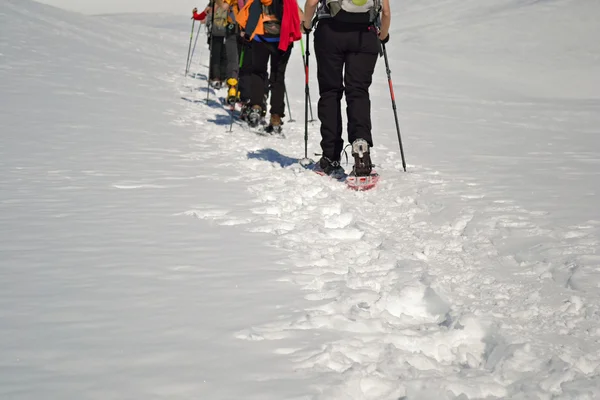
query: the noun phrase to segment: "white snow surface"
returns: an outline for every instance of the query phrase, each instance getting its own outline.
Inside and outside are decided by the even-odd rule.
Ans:
[[[394,23],[388,48],[409,172],[402,171],[383,58],[378,64],[372,90],[374,137],[373,159],[383,179],[373,191],[359,193],[302,169],[297,162],[304,154],[303,69],[298,45],[292,55],[287,80],[294,122],[285,122],[286,140],[258,136],[236,123],[229,132],[230,116],[212,89],[206,105],[207,38],[200,36],[189,78],[183,75],[191,25],[188,19],[159,15],[81,16],[27,0],[0,0],[0,234],[0,399],[310,399],[443,400],[447,399],[588,400],[600,398],[600,217],[597,206],[600,183],[600,52],[599,3],[594,0],[529,1],[525,0],[416,0],[394,3]],[[309,124],[309,155],[319,151],[318,121]],[[314,58],[311,54],[311,94],[316,118],[318,91]]]

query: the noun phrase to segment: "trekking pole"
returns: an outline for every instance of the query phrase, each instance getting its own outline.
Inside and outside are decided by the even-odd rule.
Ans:
[[[399,143],[402,161],[402,165],[405,172],[406,172],[406,165],[403,147],[398,119],[397,110],[391,75],[391,71],[389,65],[388,57],[385,43],[382,43],[382,47],[383,51],[386,68],[386,70],[389,86],[391,98],[392,106],[394,113],[396,127]]]
[[[196,40],[195,38],[194,44],[188,64],[186,68],[186,77],[187,75],[187,74],[190,70],[192,64],[193,58],[199,35],[200,35],[201,25],[200,23],[196,36]]]
[[[209,33],[210,33],[209,56],[209,68],[207,80],[207,94],[206,103],[208,106],[210,94],[210,81],[212,65],[212,57],[213,49],[214,35],[212,34],[212,30],[214,26],[214,20],[216,0],[212,0],[211,24],[211,27]]]
[[[309,57],[310,53],[309,48],[309,37],[310,33],[308,30],[306,33],[307,43],[305,57],[303,57],[304,61],[305,69],[305,132],[304,136],[305,144],[305,150],[304,159],[300,160],[300,164],[306,166],[311,164],[311,161],[308,157],[308,119],[310,98],[309,93]],[[304,46],[302,46],[302,51],[304,56]]]
[[[244,44],[241,52],[239,62],[238,77],[236,89],[236,101],[240,94],[239,87],[240,74],[239,71],[241,71],[244,59],[246,47],[246,45]],[[229,132],[232,132],[233,122],[234,124],[234,120],[235,102],[231,107],[231,119]]]
[[[309,52],[308,45],[309,36],[307,33],[307,41],[306,52],[305,54],[304,42],[302,38],[300,39],[302,58],[306,68],[308,68],[308,63],[307,59]],[[307,93],[310,110],[310,114],[311,120],[310,118],[309,122],[313,122],[314,120],[312,108],[312,104],[308,87],[307,88]]]
[[[295,121],[292,117],[291,109],[289,101],[288,93],[287,90],[285,90],[285,94],[287,106],[288,106],[289,118],[288,122],[295,122]]]
[[[195,20],[193,19],[192,27],[191,31],[190,40],[188,51],[188,53],[186,63],[185,76],[187,77],[189,61],[190,59],[190,55],[193,37],[195,24]]]

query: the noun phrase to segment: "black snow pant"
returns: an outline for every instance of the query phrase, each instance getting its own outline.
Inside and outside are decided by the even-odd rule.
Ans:
[[[233,30],[232,32],[228,32],[225,38],[225,44],[227,63],[227,69],[226,73],[227,79],[232,78],[238,79],[239,71],[239,64],[238,51],[237,38],[239,35]]]
[[[253,41],[252,46],[252,64],[250,79],[250,104],[264,106],[264,102],[266,90],[265,85],[270,86],[270,113],[279,115],[282,118],[285,114],[285,105],[284,101],[285,93],[285,74],[288,62],[291,54],[292,45],[285,52],[278,49],[279,43],[276,42],[272,43]],[[269,64],[270,60],[270,81],[267,71]]]
[[[319,87],[318,116],[321,123],[321,146],[323,155],[333,161],[339,161],[344,144],[342,133],[341,99],[345,91],[347,107],[347,123],[348,139],[350,143],[359,138],[366,140],[369,146],[373,146],[371,131],[371,105],[369,91],[381,44],[375,31],[364,25],[341,24],[332,20],[322,20],[317,25],[314,42],[317,65],[317,75]]]
[[[225,37],[221,36],[213,36],[211,44],[212,44],[210,55],[210,67],[209,80],[211,81],[216,80],[221,81],[225,81],[227,78],[227,54],[225,44]]]
[[[239,71],[239,82],[240,100],[244,103],[250,102],[250,95],[251,91],[250,86],[250,81],[252,73],[252,42],[249,42],[240,37],[238,43],[239,57],[242,62]],[[268,78],[265,81],[265,98],[267,98],[269,93],[269,86],[270,84]],[[243,61],[242,58],[242,53],[243,55]]]
[[[241,66],[239,70],[239,81],[238,85],[240,96],[240,100],[245,103],[250,101],[250,80],[252,64],[252,43],[245,41],[241,36],[238,40],[239,46],[239,56],[242,61]]]

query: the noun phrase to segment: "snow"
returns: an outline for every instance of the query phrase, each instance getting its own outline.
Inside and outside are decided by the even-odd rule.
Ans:
[[[595,19],[600,7],[595,1],[408,1],[394,7],[394,23],[388,48],[409,170],[402,171],[383,60],[378,64],[372,94],[376,146],[372,154],[382,179],[374,190],[360,194],[301,168],[297,162],[304,154],[302,65],[298,49],[294,50],[287,79],[294,122],[285,123],[286,140],[258,136],[237,124],[229,131],[230,118],[213,91],[206,106],[206,40],[201,36],[192,66],[193,77],[182,76],[189,39],[189,19],[162,15],[81,16],[26,0],[4,0],[0,5],[0,121],[0,211],[0,399],[64,398],[347,399],[544,399],[600,399],[600,241],[600,219],[598,215],[600,100],[598,26]],[[318,122],[310,125],[309,155],[319,151]],[[316,103],[315,61],[312,57],[311,94]]]

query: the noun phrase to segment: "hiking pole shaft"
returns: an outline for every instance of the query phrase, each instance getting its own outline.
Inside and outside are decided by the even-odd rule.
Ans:
[[[304,57],[305,71],[305,138],[305,159],[308,159],[308,117],[310,100],[309,89],[309,57],[310,53],[309,48],[309,37],[310,33],[306,31],[306,38],[307,40],[305,57]],[[304,48],[302,44],[302,51],[304,56]]]
[[[199,26],[199,27],[197,32],[195,42],[194,40],[194,45],[191,52],[191,56],[189,57],[189,61],[187,66],[186,69],[186,76],[190,69],[192,64],[193,58],[199,35],[200,35],[201,25],[200,23]]]
[[[190,41],[189,45],[187,58],[186,63],[185,76],[187,76],[190,57],[191,48],[192,44],[193,37],[195,24],[195,20],[193,18],[192,28],[191,30]]]
[[[292,117],[291,109],[289,101],[288,93],[286,89],[285,91],[286,102],[287,104],[289,115],[289,121],[287,122],[294,122],[293,118]]]
[[[395,121],[402,161],[402,165],[405,172],[406,172],[406,165],[403,147],[397,113],[397,109],[393,87],[391,75],[391,71],[389,65],[388,57],[385,43],[382,43],[384,57],[386,68],[386,72],[390,91],[392,106],[394,114]]]
[[[300,43],[301,47],[301,51],[304,64],[307,65],[306,57],[305,53],[304,42],[302,38],[301,37]],[[310,122],[314,121],[313,113],[312,108],[312,104],[310,96],[310,92],[308,92],[308,99],[310,111]],[[308,54],[308,42],[307,45],[306,54]],[[307,35],[307,43],[308,41],[308,33]]]

